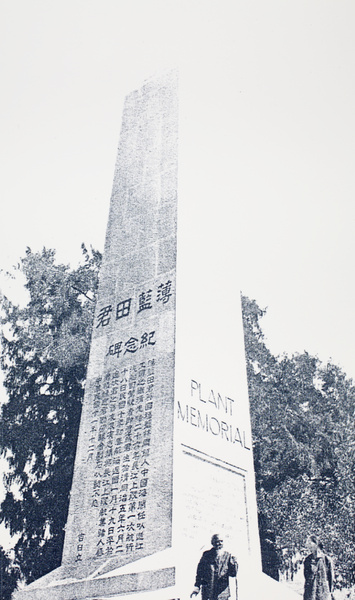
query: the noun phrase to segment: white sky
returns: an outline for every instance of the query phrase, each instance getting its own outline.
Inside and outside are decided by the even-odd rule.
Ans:
[[[307,350],[325,360],[330,357],[354,378],[355,300],[354,267],[355,182],[354,177],[355,139],[355,3],[343,0],[233,0],[151,0],[2,0],[0,22],[1,63],[0,67],[1,171],[1,207],[0,266],[5,267],[17,262],[27,246],[37,250],[44,246],[56,248],[59,260],[75,262],[79,258],[81,241],[102,250],[105,234],[124,94],[161,69],[188,64],[190,69],[218,71],[221,78],[230,77],[233,93],[226,103],[234,102],[238,137],[235,156],[228,156],[238,182],[235,217],[238,221],[238,239],[230,242],[236,261],[242,265],[242,291],[269,309],[263,325],[271,348],[276,353]]]

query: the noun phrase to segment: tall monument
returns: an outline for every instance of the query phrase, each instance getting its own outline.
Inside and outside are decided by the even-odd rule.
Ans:
[[[211,212],[210,200],[201,195],[209,184],[217,190],[220,173],[213,171],[214,160],[202,167],[195,156],[189,156],[197,119],[189,120],[188,97],[183,92],[179,108],[177,74],[173,71],[147,83],[127,96],[125,104],[92,338],[86,386],[61,567],[16,594],[18,600],[85,600],[104,599],[171,600],[188,598],[193,588],[196,566],[203,550],[209,547],[212,533],[223,534],[225,545],[238,559],[239,600],[257,599],[255,584],[261,575],[251,436],[240,302],[233,270],[224,270],[226,243],[224,231],[218,226],[217,212],[223,209],[223,198],[215,197],[216,221],[205,219]]]

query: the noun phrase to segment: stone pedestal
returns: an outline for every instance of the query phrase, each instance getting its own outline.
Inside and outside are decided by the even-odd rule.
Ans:
[[[183,81],[179,95],[177,73],[169,73],[131,93],[125,103],[95,318],[62,563],[61,567],[16,594],[17,600],[92,600],[115,599],[162,600],[187,599],[194,586],[196,566],[202,552],[210,546],[211,534],[221,533],[226,547],[238,558],[238,600],[254,599],[271,584],[262,578],[258,535],[251,436],[240,301],[236,260],[228,247],[232,211],[234,172],[221,167],[222,146],[205,151],[200,145],[211,127],[223,127],[219,113],[191,112],[190,83]],[[272,584],[271,598],[278,597]]]

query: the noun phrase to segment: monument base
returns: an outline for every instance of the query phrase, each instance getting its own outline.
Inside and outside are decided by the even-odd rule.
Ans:
[[[14,600],[78,600],[188,600],[189,594],[186,590],[186,582],[180,586],[176,581],[176,571],[174,567],[138,572],[117,574],[118,570],[101,575],[93,575],[80,579],[63,577],[63,566],[14,594]],[[238,590],[236,594],[235,581],[231,580],[231,600],[300,600],[301,596],[283,584],[276,581],[262,573],[253,574],[250,570],[248,576],[238,577]]]
[[[108,573],[102,576],[89,576],[81,579],[56,577],[56,572],[63,568],[50,572],[51,577],[45,576],[34,582],[22,590],[17,591],[14,595],[14,600],[61,600],[100,600],[108,599],[132,600],[132,595],[140,600],[175,600],[174,590],[175,578],[175,568],[170,568],[126,574]]]

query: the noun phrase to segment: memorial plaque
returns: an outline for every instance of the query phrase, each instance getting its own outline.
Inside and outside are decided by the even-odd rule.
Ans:
[[[186,472],[194,472],[194,478],[189,488],[183,489],[184,504],[186,508],[186,517],[182,525],[182,532],[186,539],[190,539],[190,543],[195,545],[197,540],[203,545],[208,542],[212,531],[220,532],[231,541],[236,556],[250,550],[251,542],[249,532],[245,472],[240,471],[231,464],[216,460],[212,457],[185,447],[183,451],[184,458],[182,467]],[[228,494],[222,494],[223,490],[228,490]],[[223,523],[221,523],[220,515],[223,515]]]

